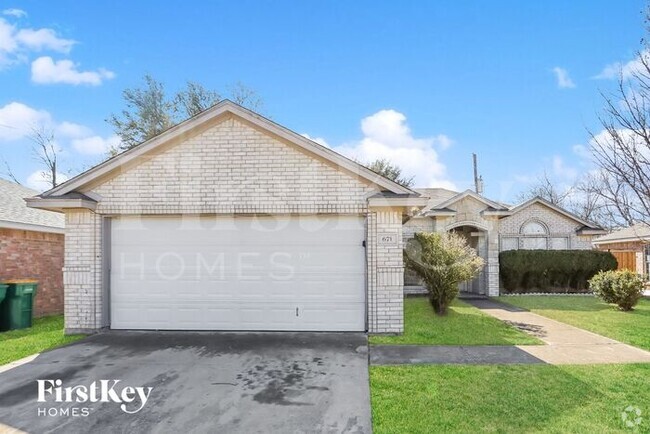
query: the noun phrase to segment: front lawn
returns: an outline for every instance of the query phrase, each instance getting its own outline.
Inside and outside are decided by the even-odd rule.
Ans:
[[[484,432],[517,433],[543,432],[548,433],[585,433],[650,432],[650,388],[646,387],[650,373],[650,364],[634,365],[606,365],[560,366],[541,365],[475,366],[425,365],[398,367],[372,367],[370,373],[374,433],[461,433]],[[637,431],[624,428],[621,414],[629,405],[641,409],[643,420]]]
[[[650,351],[650,300],[642,299],[632,312],[622,312],[614,305],[607,304],[595,297],[589,296],[509,296],[497,298],[499,301],[527,309],[535,313],[603,335]]]
[[[454,300],[447,316],[442,317],[435,314],[426,297],[412,297],[404,299],[404,310],[405,330],[403,334],[398,336],[370,336],[370,344],[403,345],[411,344],[420,345],[510,345],[541,344],[541,341],[481,312],[480,310],[461,301]]]
[[[63,315],[34,319],[33,326],[28,329],[14,330],[0,333],[0,365],[8,363],[48,349],[51,349],[81,339],[85,335],[80,335],[64,336],[63,332],[64,324]]]

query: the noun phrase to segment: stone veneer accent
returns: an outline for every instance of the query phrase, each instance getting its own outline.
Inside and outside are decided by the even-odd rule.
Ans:
[[[81,192],[99,200],[95,212],[84,210],[66,210],[66,249],[64,275],[66,299],[66,328],[68,332],[97,330],[108,325],[108,308],[102,295],[105,291],[102,273],[102,215],[126,214],[156,215],[173,214],[256,214],[260,213],[343,214],[367,215],[367,318],[369,332],[403,332],[403,279],[401,210],[387,208],[369,209],[367,199],[379,191],[377,187],[351,173],[347,173],[332,165],[256,128],[245,121],[232,116],[201,133],[155,155],[140,159],[136,165],[130,164],[119,173]],[[394,234],[394,243],[385,243],[377,238],[383,234]]]

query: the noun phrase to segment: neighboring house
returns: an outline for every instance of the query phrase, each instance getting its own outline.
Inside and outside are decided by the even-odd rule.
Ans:
[[[34,309],[35,316],[41,316],[63,312],[64,300],[62,272],[64,253],[64,217],[59,213],[31,208],[27,207],[24,198],[35,196],[38,192],[0,178],[0,280],[32,278],[39,282]]]
[[[202,113],[26,202],[31,207],[64,212],[66,221],[64,282],[66,332],[93,331],[101,328],[165,330],[303,330],[401,332],[403,328],[403,287],[402,224],[404,216],[427,203],[419,194],[381,176],[331,150],[231,102],[226,100]]]
[[[462,285],[461,292],[483,295],[498,296],[500,291],[499,276],[499,252],[504,250],[523,249],[592,249],[591,243],[594,236],[606,233],[604,229],[540,198],[535,198],[514,207],[488,199],[470,190],[461,193],[443,189],[416,189],[421,195],[429,198],[428,204],[404,224],[403,235],[406,242],[417,232],[456,232],[462,234],[485,261],[484,271],[475,279]],[[407,270],[405,274],[405,286],[419,286],[420,282],[415,274]]]
[[[618,230],[611,233],[595,239],[593,243],[598,250],[609,251],[617,258],[619,269],[628,269],[644,275],[650,274],[650,225],[643,223],[638,223],[629,227]]]

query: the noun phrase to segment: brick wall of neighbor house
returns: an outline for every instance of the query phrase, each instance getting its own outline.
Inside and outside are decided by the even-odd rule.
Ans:
[[[66,212],[66,254],[65,275],[66,295],[71,302],[66,304],[66,330],[97,329],[106,322],[102,309],[101,243],[101,214],[213,214],[296,213],[351,214],[368,215],[368,263],[368,272],[369,328],[371,332],[398,332],[403,330],[402,305],[402,285],[401,214],[393,211],[369,212],[366,198],[378,192],[377,188],[351,174],[342,173],[330,164],[307,155],[294,147],[256,129],[239,119],[230,118],[175,146],[168,149],[84,192],[98,199],[97,214],[87,211]],[[393,248],[377,249],[370,247],[377,233],[394,233],[398,240]]]
[[[549,237],[565,237],[569,239],[568,248],[578,250],[592,248],[592,236],[580,236],[575,233],[582,225],[571,219],[549,208],[538,203],[535,203],[511,216],[501,219],[499,226],[499,233],[502,238],[510,235],[515,236],[519,234],[523,224],[531,220],[535,220],[543,222],[549,230]]]
[[[33,278],[39,281],[34,310],[34,316],[41,316],[62,313],[64,304],[62,272],[64,253],[64,234],[59,234],[9,229],[0,229],[0,280]]]

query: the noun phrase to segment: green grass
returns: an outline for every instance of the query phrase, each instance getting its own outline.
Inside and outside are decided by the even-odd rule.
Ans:
[[[650,432],[650,390],[647,386],[650,375],[650,364],[637,365],[609,365],[555,366],[545,365],[475,366],[425,365],[398,367],[372,367],[370,373],[374,433],[473,433],[478,432],[511,433],[584,433]],[[643,420],[637,431],[625,428],[621,418],[622,410],[631,405],[638,407],[642,412]]]
[[[405,330],[403,334],[398,336],[370,336],[370,344],[405,345],[409,344],[420,345],[496,345],[541,344],[541,341],[481,312],[472,306],[457,300],[453,302],[448,314],[443,317],[436,315],[426,297],[413,297],[405,299],[404,310]]]
[[[569,324],[645,349],[650,351],[650,300],[642,299],[632,312],[623,312],[618,310],[616,306],[607,304],[592,296],[511,296],[509,297],[499,297],[498,300],[509,304],[527,309],[535,313]]]
[[[51,349],[81,339],[85,335],[77,335],[65,336],[63,332],[64,324],[63,315],[39,318],[34,320],[33,327],[26,329],[14,330],[0,333],[0,365],[8,363],[48,349]]]

